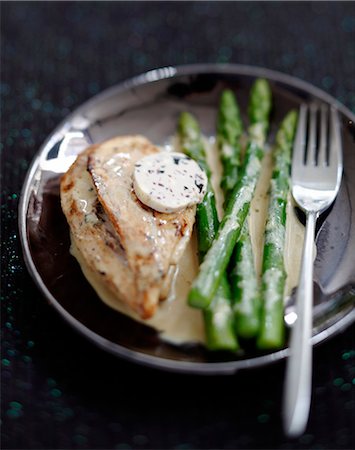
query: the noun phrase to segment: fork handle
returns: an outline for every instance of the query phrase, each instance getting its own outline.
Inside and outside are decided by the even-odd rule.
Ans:
[[[290,344],[290,354],[287,362],[284,395],[283,411],[284,415],[284,429],[287,436],[292,437],[296,437],[300,435],[305,431],[308,420],[311,398],[312,370],[312,346],[311,342],[312,328],[313,284],[313,269],[314,257],[313,253],[315,233],[315,227],[318,214],[314,212],[307,212],[305,239],[304,243],[300,276],[296,298],[296,305],[297,319],[292,330]]]

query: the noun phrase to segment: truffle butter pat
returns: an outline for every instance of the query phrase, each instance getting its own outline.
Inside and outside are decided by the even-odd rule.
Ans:
[[[196,162],[182,153],[174,152],[161,152],[141,158],[135,165],[133,176],[133,185],[135,193],[140,201],[147,206],[157,211],[165,213],[172,213],[201,202],[206,192],[207,182],[207,177],[205,173]]]

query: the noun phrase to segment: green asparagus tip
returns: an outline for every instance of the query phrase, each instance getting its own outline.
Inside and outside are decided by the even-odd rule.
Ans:
[[[182,112],[180,115],[178,123],[178,131],[184,136],[194,139],[196,139],[200,133],[200,130],[198,122],[192,114],[187,112]]]
[[[233,145],[237,145],[238,140],[243,131],[242,122],[238,105],[235,95],[232,90],[228,89],[222,91],[220,102],[217,127],[217,131],[219,135],[223,136],[224,140],[226,140]]]
[[[262,122],[267,118],[270,112],[272,104],[272,96],[270,84],[267,80],[259,78],[254,83],[251,89],[250,95],[249,110],[249,117],[251,123]]]
[[[221,98],[221,104],[226,107],[234,107],[235,105],[235,97],[233,91],[229,89],[226,89],[222,91]]]
[[[269,82],[265,79],[261,78],[257,78],[259,79],[256,79],[251,89],[251,95],[252,97],[256,95],[256,94],[261,98],[265,100],[271,100],[271,88]]]
[[[298,118],[298,112],[295,110],[291,110],[285,117],[282,122],[276,136],[276,145],[284,148],[284,146],[293,141],[296,129]]]

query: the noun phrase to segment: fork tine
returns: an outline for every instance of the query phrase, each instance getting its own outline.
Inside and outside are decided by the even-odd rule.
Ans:
[[[305,160],[305,156],[304,151],[305,153],[306,132],[307,116],[308,108],[306,104],[302,104],[300,107],[299,114],[297,129],[293,147],[292,160],[292,167],[295,171],[304,165]]]
[[[326,166],[327,164],[327,143],[328,121],[328,108],[325,104],[321,105],[320,129],[320,137],[318,149],[318,154],[317,161],[319,166]]]
[[[342,167],[342,156],[341,147],[342,149],[341,134],[339,120],[339,116],[337,110],[333,107],[331,107],[330,122],[330,133],[329,152],[329,156],[328,158],[329,162],[329,166],[335,166]]]
[[[316,161],[316,154],[317,120],[317,106],[313,103],[310,108],[309,128],[308,131],[308,142],[307,149],[306,164],[310,164],[315,165]]]

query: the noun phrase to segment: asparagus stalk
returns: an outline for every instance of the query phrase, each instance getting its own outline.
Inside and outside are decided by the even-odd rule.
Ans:
[[[235,247],[231,262],[230,277],[232,296],[232,300],[235,318],[235,328],[238,335],[244,338],[251,338],[257,335],[260,325],[260,293],[259,284],[256,272],[254,257],[249,229],[246,220],[239,239]]]
[[[231,296],[230,287],[226,276],[223,276],[210,305],[203,311],[206,334],[206,343],[208,348],[212,350],[237,350],[239,347],[237,339],[234,330],[234,320],[233,311],[231,305]]]
[[[216,206],[215,194],[210,183],[211,171],[207,163],[204,145],[201,136],[199,125],[195,118],[190,113],[184,112],[180,115],[178,126],[178,133],[181,145],[182,151],[197,162],[205,172],[208,178],[208,184],[206,194],[202,202],[197,207],[196,221],[197,223],[198,247],[200,258],[201,260],[210,247],[215,237],[219,224]]]
[[[260,298],[259,285],[256,272],[251,240],[248,223],[246,219],[239,240],[235,247],[231,263],[230,275],[232,294],[232,300],[234,304],[236,329],[238,334],[245,338],[250,338],[255,336],[259,332],[260,318]],[[251,94],[249,109],[250,131],[250,140],[255,139],[260,147],[264,146],[269,125],[269,114],[264,111],[260,115],[260,103],[256,101],[255,95]],[[266,80],[258,80],[257,83],[265,84]],[[256,83],[253,89],[256,89]]]
[[[240,236],[243,225],[249,210],[250,204],[261,169],[261,161],[263,154],[262,148],[268,124],[268,119],[271,106],[271,93],[269,85],[265,80],[258,80],[254,83],[251,93],[251,105],[250,109],[253,120],[250,129],[250,139],[246,151],[245,160],[240,177],[227,203],[226,211],[215,238],[200,267],[199,273],[192,286],[189,296],[189,302],[191,306],[204,309],[210,304],[229,262],[236,243]],[[254,112],[254,108],[258,108],[258,112]]]
[[[259,308],[260,302],[259,287],[255,267],[251,241],[248,224],[246,219],[243,227],[240,238],[235,247],[231,260],[229,272],[229,277],[231,285],[231,299],[234,306],[236,331],[241,337],[248,338],[255,336],[259,328]],[[223,169],[221,184],[226,200],[229,196],[237,181],[241,165],[241,149],[240,140],[243,130],[242,122],[237,102],[233,92],[228,89],[222,92],[219,108],[217,127],[217,142]],[[255,119],[253,115],[250,119]]]
[[[276,137],[274,152],[274,168],[270,185],[270,197],[268,211],[268,217],[265,230],[264,252],[262,270],[262,292],[261,327],[257,342],[258,347],[262,349],[270,349],[282,347],[284,343],[284,310],[283,303],[286,274],[284,266],[284,248],[286,217],[287,198],[289,190],[289,178],[292,146],[297,124],[297,111],[290,111],[282,122]]]
[[[221,180],[221,187],[224,193],[225,200],[229,197],[235,186],[238,177],[238,173],[241,163],[241,147],[240,140],[243,130],[242,122],[237,102],[233,93],[231,90],[224,90],[221,95],[217,123],[217,143],[223,168],[223,172]]]
[[[207,163],[205,151],[198,123],[191,114],[185,112],[180,115],[178,126],[179,136],[183,152],[198,162],[201,167],[205,170],[208,178],[208,182],[207,191],[202,203],[197,206],[197,211],[196,215],[199,256],[201,262],[212,243],[218,228],[219,224],[214,193],[210,182],[211,172]],[[233,321],[233,313],[230,301],[230,291],[226,275],[224,275],[211,305],[204,311],[204,315],[206,338],[206,346],[212,350],[236,350],[240,347],[234,332]]]

